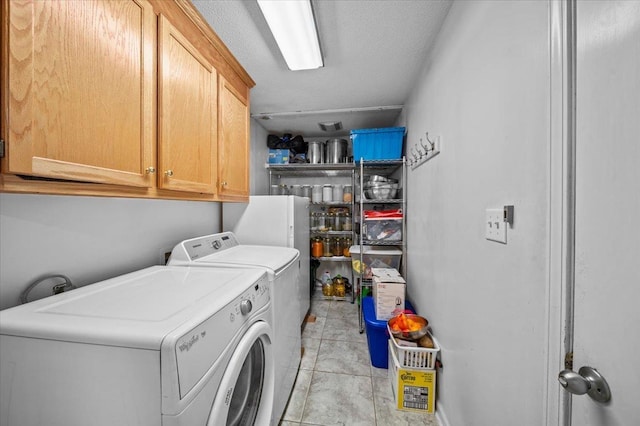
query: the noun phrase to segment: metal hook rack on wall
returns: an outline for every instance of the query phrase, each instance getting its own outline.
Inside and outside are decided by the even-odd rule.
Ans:
[[[409,155],[407,155],[407,162],[411,169],[412,170],[416,170],[415,169],[440,153],[441,147],[441,136],[436,136],[433,141],[429,137],[428,132],[426,132],[426,138],[427,142],[425,145],[422,138],[419,139],[419,143],[415,143],[409,150]]]

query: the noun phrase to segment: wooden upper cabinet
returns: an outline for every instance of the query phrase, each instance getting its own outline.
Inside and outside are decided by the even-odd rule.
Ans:
[[[160,37],[159,52],[158,119],[159,139],[158,144],[159,188],[215,194],[217,135],[217,73],[213,65],[161,14],[159,20],[159,31]]]
[[[248,89],[244,92],[237,89],[221,76],[219,86],[219,130],[218,177],[220,195],[222,199],[246,198],[249,194],[249,98]]]
[[[9,1],[4,4],[8,47],[3,58],[6,62],[3,89],[9,92],[4,98],[3,135],[7,142],[6,157],[2,159],[2,172],[83,181],[143,187],[154,187],[156,178],[144,171],[155,165],[155,86],[154,63],[157,22],[153,8],[145,0],[61,1]]]

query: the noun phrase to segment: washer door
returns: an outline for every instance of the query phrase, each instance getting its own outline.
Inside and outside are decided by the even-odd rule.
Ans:
[[[269,425],[271,420],[274,394],[274,365],[271,332],[271,328],[265,322],[260,321],[249,328],[238,344],[231,358],[223,376],[206,426],[240,426]]]

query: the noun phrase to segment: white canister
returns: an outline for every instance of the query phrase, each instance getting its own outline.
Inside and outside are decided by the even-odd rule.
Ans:
[[[312,190],[311,197],[311,201],[314,203],[318,203],[322,202],[323,198],[323,187],[320,185],[313,185]]]
[[[333,189],[332,185],[328,184],[323,185],[322,194],[322,201],[325,202],[331,202],[333,199]]]
[[[312,187],[309,185],[302,185],[301,188],[301,196],[311,199],[312,197]]]
[[[333,194],[332,192],[333,201],[339,202],[343,201],[343,185],[341,184],[337,184],[333,186]]]

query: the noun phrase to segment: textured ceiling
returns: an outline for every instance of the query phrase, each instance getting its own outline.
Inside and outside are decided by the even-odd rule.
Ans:
[[[412,88],[451,5],[451,0],[314,0],[313,4],[324,58],[324,67],[316,70],[289,71],[284,61],[255,0],[193,0],[194,4],[257,84],[251,91],[251,113],[269,132],[277,134],[290,133],[311,137],[348,135],[350,129],[392,126]],[[326,121],[342,121],[344,129],[337,132],[323,132],[316,123]]]

